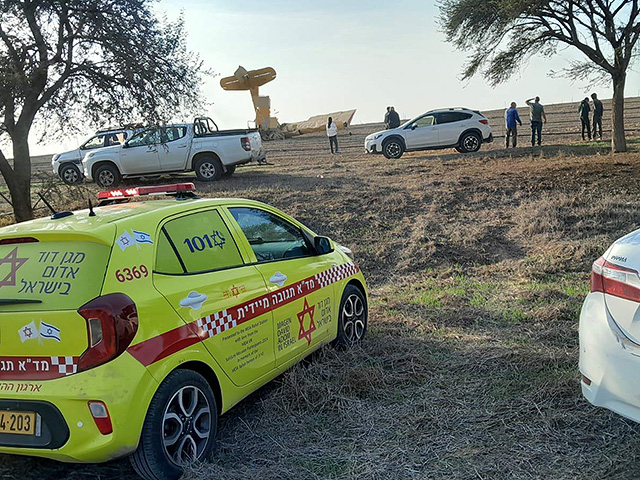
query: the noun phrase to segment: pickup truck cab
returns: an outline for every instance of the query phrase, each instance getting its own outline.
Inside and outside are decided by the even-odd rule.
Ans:
[[[214,121],[207,117],[197,117],[192,124],[173,124],[165,126],[153,126],[139,132],[121,145],[90,152],[83,159],[84,175],[89,180],[93,180],[103,188],[114,188],[125,178],[194,171],[200,181],[213,181],[233,174],[237,165],[263,160],[265,156],[259,132],[255,130],[219,130]]]
[[[82,182],[83,178],[83,169],[82,162],[84,155],[90,151],[121,144],[135,133],[134,128],[120,128],[118,129],[108,129],[99,131],[85,141],[76,149],[53,155],[52,160],[52,169],[54,174],[59,176],[66,183],[72,185]]]

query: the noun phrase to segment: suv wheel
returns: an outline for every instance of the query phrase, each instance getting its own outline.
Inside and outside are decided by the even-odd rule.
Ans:
[[[121,177],[120,173],[117,168],[113,165],[109,164],[105,164],[97,167],[95,171],[94,177],[95,181],[100,187],[107,188],[111,188],[115,187],[120,183]]]
[[[130,458],[133,467],[140,476],[148,480],[177,480],[183,473],[183,467],[194,462],[206,460],[214,449],[217,426],[217,406],[212,390],[205,378],[192,370],[176,370],[167,376],[158,389],[151,402],[146,416],[137,450]]]
[[[404,146],[400,140],[396,138],[392,138],[383,142],[382,148],[384,156],[389,159],[397,159],[401,157],[404,152]]]
[[[59,171],[59,175],[63,182],[69,185],[73,185],[77,184],[81,182],[83,177],[81,173],[79,168],[73,163],[65,163],[60,167]]]
[[[223,176],[228,177],[230,177],[234,173],[236,169],[236,165],[226,166],[226,170],[223,174]]]
[[[220,179],[223,173],[223,168],[220,160],[214,157],[204,157],[196,161],[194,169],[197,177],[200,181],[204,181],[206,182],[218,180]]]
[[[462,135],[459,142],[459,147],[462,153],[468,153],[475,152],[479,150],[482,142],[480,137],[477,133],[469,132]]]

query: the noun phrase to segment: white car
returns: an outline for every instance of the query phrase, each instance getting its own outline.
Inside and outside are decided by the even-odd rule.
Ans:
[[[636,230],[616,241],[592,266],[590,291],[583,304],[580,315],[579,330],[580,353],[579,366],[582,377],[582,392],[586,399],[594,405],[607,408],[636,422],[640,422],[640,278],[637,273],[640,269],[640,230]]]
[[[365,149],[367,153],[382,153],[386,158],[393,159],[400,158],[404,152],[434,149],[454,148],[462,153],[474,152],[480,149],[481,145],[493,141],[492,131],[487,118],[478,111],[462,108],[450,108],[429,111],[411,120],[396,128],[377,132],[365,137]]]
[[[97,149],[121,144],[133,135],[136,130],[122,128],[120,129],[108,129],[99,131],[85,141],[76,149],[53,155],[52,160],[52,165],[53,173],[61,178],[65,183],[73,185],[79,183],[83,180],[83,175],[82,160],[88,151],[98,150]]]
[[[212,181],[233,174],[237,166],[252,161],[262,161],[265,157],[259,130],[218,130],[214,121],[207,117],[197,117],[192,124],[176,124],[150,127],[137,133],[121,145],[102,149],[87,153],[83,160],[84,175],[89,180],[93,180],[103,188],[115,188],[123,178],[128,178],[195,171],[197,178],[202,181]]]

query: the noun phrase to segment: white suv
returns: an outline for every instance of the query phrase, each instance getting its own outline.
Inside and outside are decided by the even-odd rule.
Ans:
[[[462,153],[474,152],[479,150],[482,144],[493,141],[492,130],[486,117],[478,111],[462,108],[449,108],[429,111],[411,120],[396,128],[374,133],[365,138],[365,149],[367,153],[383,153],[386,158],[395,159],[400,158],[405,151],[413,151],[435,149],[453,148]]]

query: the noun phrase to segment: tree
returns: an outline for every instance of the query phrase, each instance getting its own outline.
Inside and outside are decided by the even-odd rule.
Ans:
[[[479,72],[494,86],[506,80],[532,55],[539,54],[549,57],[555,54],[559,46],[571,46],[580,51],[586,58],[582,61],[571,63],[564,73],[579,79],[601,80],[610,77],[613,83],[612,134],[612,150],[616,152],[627,151],[624,127],[624,92],[627,73],[630,65],[638,55],[638,40],[640,36],[639,0],[442,0],[440,4],[440,21],[447,39],[459,49],[472,52],[464,69],[463,76],[466,80]]]
[[[198,57],[187,51],[183,19],[172,22],[155,17],[152,7],[153,0],[0,0],[0,142],[12,144],[13,166],[0,148],[0,170],[9,189],[16,222],[33,218],[30,190],[31,182],[31,165],[28,138],[34,124],[51,129],[73,126],[74,121],[83,125],[110,122],[126,123],[136,119],[155,121],[161,118],[172,118],[174,113],[197,109],[201,95],[200,87],[202,75],[206,74]]]

